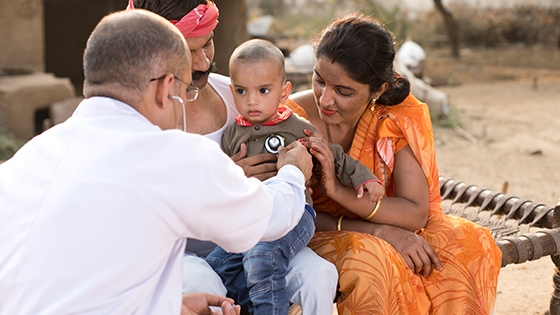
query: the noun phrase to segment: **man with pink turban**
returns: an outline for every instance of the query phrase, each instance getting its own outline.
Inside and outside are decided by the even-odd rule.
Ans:
[[[130,0],[129,9],[140,8],[155,12],[172,22],[183,34],[191,51],[192,59],[192,84],[201,90],[195,101],[189,103],[186,109],[186,124],[188,132],[201,134],[219,143],[226,127],[233,123],[238,114],[229,88],[230,78],[211,72],[215,69],[213,32],[218,22],[218,9],[212,1],[202,0]],[[316,255],[310,248],[304,248],[291,262],[287,277],[287,283],[291,296],[291,302],[301,305],[304,314],[330,315],[332,312],[338,278],[335,266]],[[184,258],[184,293],[201,291],[226,296],[226,290],[220,278],[203,259],[216,245],[212,243],[189,239],[187,243],[187,251]],[[263,180],[276,174],[276,156],[272,154],[262,154],[246,158],[246,148],[242,147],[241,151],[231,158],[244,169],[246,175],[256,177]]]

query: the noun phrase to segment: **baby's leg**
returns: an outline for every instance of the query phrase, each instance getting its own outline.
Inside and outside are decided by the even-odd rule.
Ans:
[[[240,304],[243,308],[248,309],[252,306],[250,302],[248,289],[247,286],[247,280],[243,268],[243,254],[233,253],[228,253],[218,246],[206,257],[206,261],[210,266],[214,272],[218,274],[227,290],[227,296],[233,298],[236,303]]]
[[[249,289],[249,295],[255,309],[248,309],[255,315],[273,314],[276,315],[284,315],[288,314],[289,308],[290,293],[287,289],[286,282],[286,276],[288,271],[290,260],[302,249],[306,247],[314,232],[314,217],[306,210],[300,221],[296,227],[282,238],[272,242],[263,242],[259,243],[252,249],[245,253],[243,260],[243,264],[247,280],[247,285]]]

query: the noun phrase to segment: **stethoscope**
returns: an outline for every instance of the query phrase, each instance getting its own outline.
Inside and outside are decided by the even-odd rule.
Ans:
[[[181,104],[182,108],[183,128],[183,131],[186,132],[186,114],[184,101],[178,96],[172,95],[170,95],[169,98],[171,98],[177,101]]]

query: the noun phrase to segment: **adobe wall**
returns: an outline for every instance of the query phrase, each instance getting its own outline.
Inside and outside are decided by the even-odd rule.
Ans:
[[[44,54],[43,11],[43,4],[42,0],[0,0],[0,70],[7,69],[19,69],[42,72],[45,68]]]

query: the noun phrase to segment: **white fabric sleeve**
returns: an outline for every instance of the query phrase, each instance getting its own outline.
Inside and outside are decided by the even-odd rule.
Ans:
[[[261,240],[274,240],[283,236],[297,225],[304,211],[305,199],[304,177],[300,170],[292,165],[284,166],[275,177],[263,182],[255,178],[247,178],[242,169],[221,151],[218,144],[201,136],[174,132],[165,132],[173,137],[164,139],[173,146],[162,144],[156,148],[150,147],[149,155],[157,155],[157,162],[146,168],[139,176],[163,195],[160,200],[172,211],[174,215],[164,217],[167,223],[180,236],[212,241],[228,252],[243,252],[251,248]],[[151,143],[163,143],[162,139],[158,138]],[[150,202],[156,201],[151,197]]]
[[[269,179],[264,182],[273,198],[273,209],[268,226],[261,240],[266,241],[275,240],[283,236],[297,225],[302,216],[305,204],[305,180],[303,175],[299,169],[292,165],[286,165],[281,168],[276,176]]]

